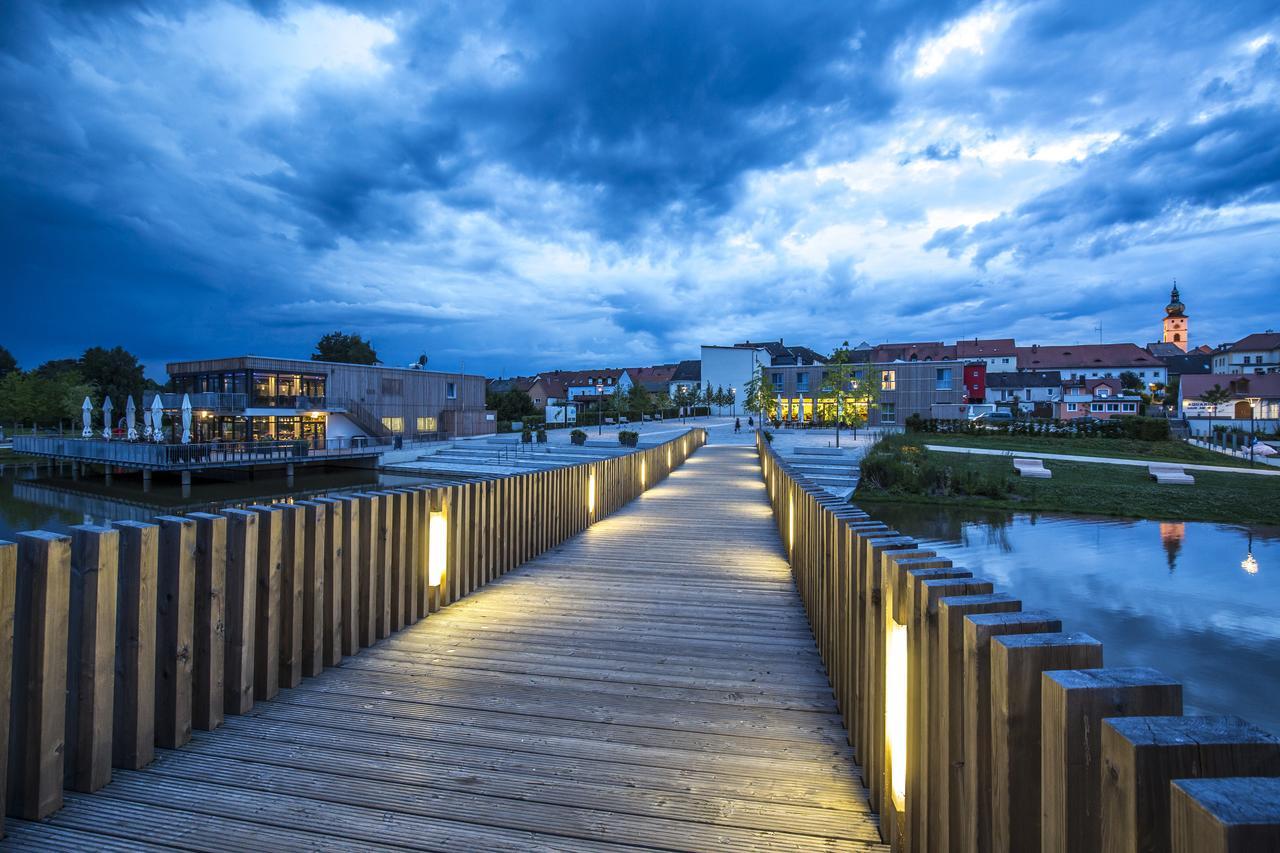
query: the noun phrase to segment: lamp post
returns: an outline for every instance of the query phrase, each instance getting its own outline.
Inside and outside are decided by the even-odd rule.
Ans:
[[[1246,399],[1250,406],[1250,464],[1253,468],[1255,464],[1256,432],[1255,430],[1256,422],[1256,405],[1262,399],[1259,397],[1247,397]]]
[[[736,387],[731,386],[730,390],[731,406],[731,417],[736,417]]]
[[[596,389],[598,401],[598,435],[602,435],[603,394],[604,386],[602,382],[597,382],[595,387]]]

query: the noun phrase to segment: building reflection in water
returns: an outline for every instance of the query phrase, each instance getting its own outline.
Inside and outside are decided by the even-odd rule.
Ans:
[[[1181,522],[1159,522],[1159,529],[1160,536],[1166,556],[1168,568],[1171,574],[1176,568],[1177,559],[1182,549],[1185,533],[1185,524]]]

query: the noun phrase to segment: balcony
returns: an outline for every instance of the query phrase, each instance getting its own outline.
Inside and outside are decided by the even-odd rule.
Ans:
[[[193,392],[188,394],[193,410],[206,411],[222,414],[244,414],[248,408],[266,408],[299,411],[340,412],[345,410],[340,403],[325,396],[283,395],[250,398],[246,393]],[[160,392],[161,406],[167,411],[181,410],[183,393]],[[147,396],[144,400],[144,407],[150,407],[153,397]]]

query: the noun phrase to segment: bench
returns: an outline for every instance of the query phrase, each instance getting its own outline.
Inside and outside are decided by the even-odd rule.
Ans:
[[[1047,479],[1052,477],[1052,472],[1044,467],[1043,461],[1039,459],[1015,458],[1013,461],[1013,465],[1018,474],[1023,477],[1034,478],[1042,478]]]
[[[616,421],[612,418],[605,418],[603,422],[607,425],[614,425]]]
[[[1159,484],[1194,484],[1194,477],[1185,473],[1184,469],[1180,466],[1164,464],[1153,464],[1149,466],[1149,475]]]
[[[837,448],[815,447],[796,447],[793,452],[798,455],[844,456],[843,450]]]

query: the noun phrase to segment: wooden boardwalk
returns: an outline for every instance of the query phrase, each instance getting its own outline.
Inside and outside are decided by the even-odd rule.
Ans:
[[[139,771],[115,770],[115,781],[94,795],[67,793],[65,807],[41,824],[10,819],[5,849],[387,850],[801,849],[884,850],[778,539],[752,447],[704,447],[667,480],[611,517],[463,600],[227,722]]]

